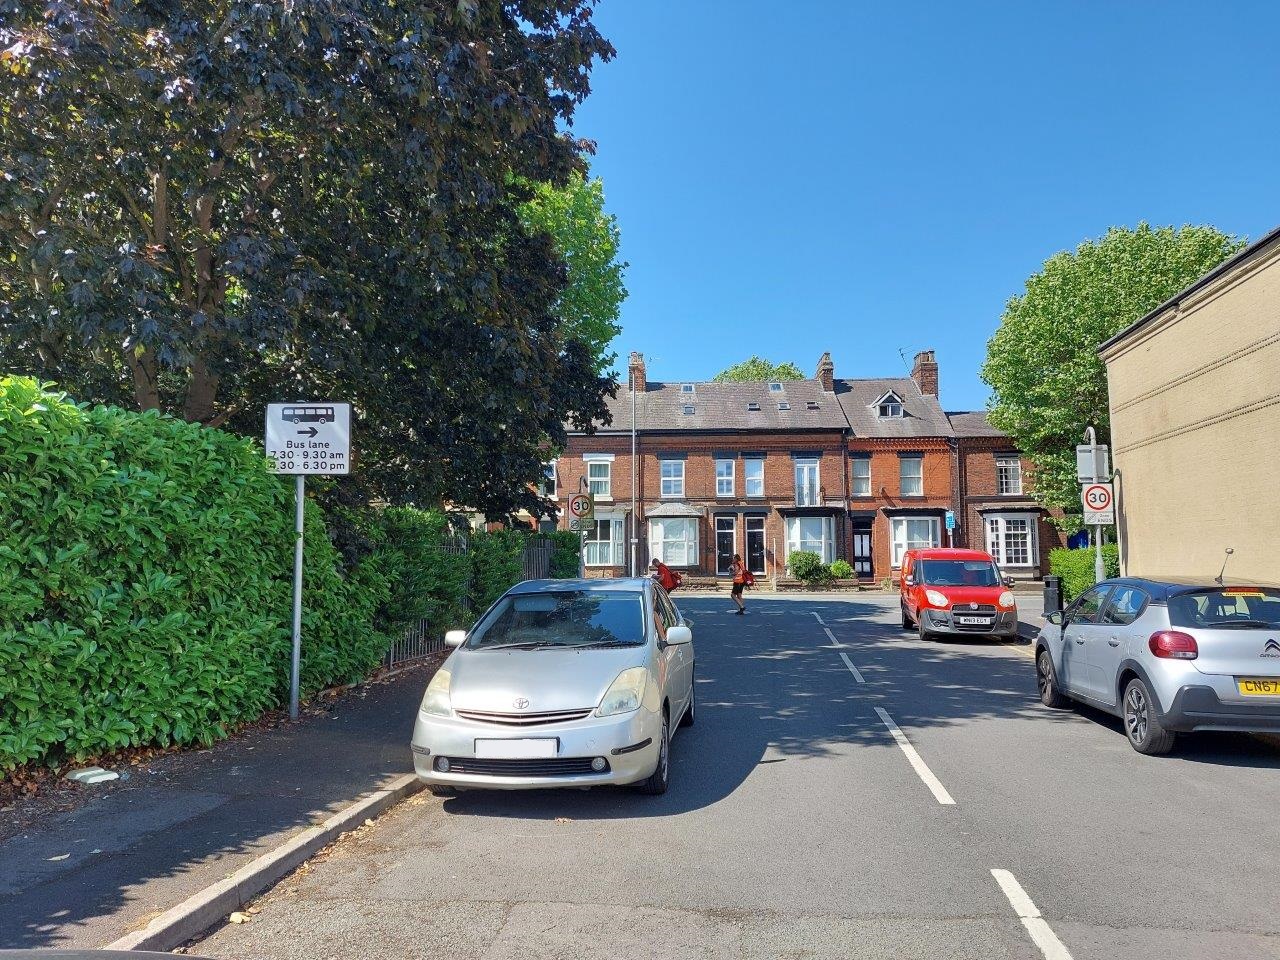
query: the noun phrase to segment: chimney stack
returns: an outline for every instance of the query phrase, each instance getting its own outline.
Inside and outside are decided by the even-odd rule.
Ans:
[[[818,364],[815,378],[821,382],[822,389],[827,392],[834,392],[834,366],[829,352],[824,352]]]
[[[647,384],[644,360],[642,353],[631,351],[628,370],[628,388],[640,392],[645,392]]]
[[[919,352],[915,356],[911,376],[921,390],[922,394],[936,398],[939,396],[939,372],[933,349]]]

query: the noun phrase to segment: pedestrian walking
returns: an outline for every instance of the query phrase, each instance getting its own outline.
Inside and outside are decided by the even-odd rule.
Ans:
[[[681,578],[679,574],[671,570],[667,565],[654,557],[650,565],[650,576],[664,587],[669,593],[681,586]]]
[[[736,615],[745,615],[745,605],[743,594],[748,581],[748,573],[740,555],[734,554],[732,559],[731,568],[733,582],[731,596],[737,608]]]

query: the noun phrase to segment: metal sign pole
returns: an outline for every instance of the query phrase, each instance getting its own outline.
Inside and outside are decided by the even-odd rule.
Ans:
[[[296,477],[295,495],[296,499],[295,512],[295,552],[294,561],[292,649],[289,716],[293,720],[297,720],[299,711],[300,661],[303,573],[305,476],[299,473]]]
[[[1092,529],[1095,551],[1095,583],[1099,583],[1106,579],[1105,566],[1102,550],[1103,526],[1095,525]],[[1095,428],[1088,425],[1085,439],[1089,443],[1092,467],[1093,481],[1098,484],[1103,481],[1101,465],[1099,461],[1099,448]]]

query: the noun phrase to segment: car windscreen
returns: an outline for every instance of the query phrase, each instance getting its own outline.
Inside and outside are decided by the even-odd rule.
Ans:
[[[921,583],[936,586],[998,586],[1001,582],[996,568],[992,562],[987,560],[956,560],[924,559],[919,564],[919,579]]]
[[[636,591],[562,590],[558,591],[509,595],[504,597],[472,634],[466,646],[471,649],[494,649],[502,647],[569,647],[638,645],[644,643],[643,593]]]
[[[1236,587],[1207,588],[1178,594],[1169,598],[1168,607],[1171,625],[1175,627],[1225,629],[1280,629],[1280,588],[1270,587],[1242,586]]]

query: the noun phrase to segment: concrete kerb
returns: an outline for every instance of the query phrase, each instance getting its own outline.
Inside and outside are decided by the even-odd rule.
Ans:
[[[280,846],[250,862],[225,879],[206,888],[154,918],[143,929],[127,934],[102,949],[169,951],[225,920],[228,915],[274,884],[342,834],[379,815],[401,801],[419,792],[424,785],[413,773],[396,778],[386,787],[338,812],[319,825],[306,829]]]

